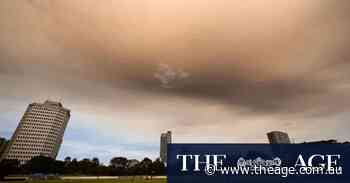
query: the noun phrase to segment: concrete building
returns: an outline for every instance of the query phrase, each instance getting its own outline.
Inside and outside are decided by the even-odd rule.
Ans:
[[[167,131],[166,133],[162,133],[160,139],[160,161],[165,162],[167,161],[167,144],[171,144],[172,142],[172,135],[171,131]]]
[[[17,128],[14,133],[6,150],[1,159],[16,159],[23,163],[37,156],[46,156],[55,159],[57,155],[60,148],[62,142],[65,129],[70,118],[70,110],[63,107],[61,103],[57,102],[50,101],[46,101],[43,103],[33,103],[28,106]]]
[[[271,132],[267,134],[270,144],[290,144],[291,142],[289,137],[287,133],[278,131],[274,131],[272,132]]]

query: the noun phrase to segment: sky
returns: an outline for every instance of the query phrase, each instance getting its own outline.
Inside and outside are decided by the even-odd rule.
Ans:
[[[0,136],[10,138],[29,103],[50,100],[60,101],[72,111],[58,159],[70,156],[79,159],[97,157],[106,164],[112,157],[119,156],[140,159],[146,156],[154,159],[159,156],[159,134],[170,129],[173,133],[173,142],[202,143],[206,142],[239,143],[267,143],[266,133],[275,130],[288,132],[293,142],[332,139],[349,142],[350,116],[350,36],[350,2],[345,0],[334,1],[302,0],[291,1],[287,0],[244,1],[234,0],[103,0],[1,0],[0,8]]]

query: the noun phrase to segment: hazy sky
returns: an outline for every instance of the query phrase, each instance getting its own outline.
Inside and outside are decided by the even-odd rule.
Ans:
[[[1,0],[0,6],[0,135],[10,138],[29,102],[42,102],[47,99],[59,100],[73,112],[67,129],[59,158],[69,155],[78,158],[99,156],[104,162],[114,156],[124,155],[130,158],[157,157],[159,149],[159,136],[162,131],[173,130],[174,142],[221,142],[240,143],[267,142],[266,133],[272,130],[286,131],[297,142],[326,139],[350,140],[349,130],[350,126],[350,2],[346,0],[333,1],[329,0],[267,0],[263,1],[249,0],[102,0]]]

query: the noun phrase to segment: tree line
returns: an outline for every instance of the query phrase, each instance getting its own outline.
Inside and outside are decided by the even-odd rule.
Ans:
[[[19,160],[4,160],[0,162],[0,179],[3,179],[5,176],[14,174],[19,175],[38,174],[36,173],[45,174],[72,175],[100,176],[122,176],[145,175],[165,175],[165,167],[163,162],[158,159],[154,161],[148,158],[145,158],[141,161],[134,160],[130,160],[124,157],[115,157],[111,159],[109,165],[105,165],[101,163],[98,158],[94,158],[90,159],[86,158],[79,161],[78,160],[67,157],[62,161],[43,156],[38,156],[33,158],[29,161],[24,164],[20,164]]]

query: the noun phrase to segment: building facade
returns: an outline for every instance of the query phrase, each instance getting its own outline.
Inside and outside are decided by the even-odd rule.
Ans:
[[[160,139],[160,159],[162,162],[166,162],[167,160],[167,145],[172,143],[172,135],[171,131],[167,131],[166,133],[162,133]]]
[[[291,142],[289,137],[287,133],[278,131],[274,131],[272,132],[271,132],[267,134],[270,144],[290,144]]]
[[[33,103],[28,106],[18,126],[9,143],[9,144],[1,158],[2,159],[16,159],[23,163],[37,156],[44,156],[49,157],[55,159],[57,155],[60,148],[62,142],[65,129],[70,118],[70,110],[64,108],[62,104],[58,102],[48,101],[43,102],[45,103]]]

